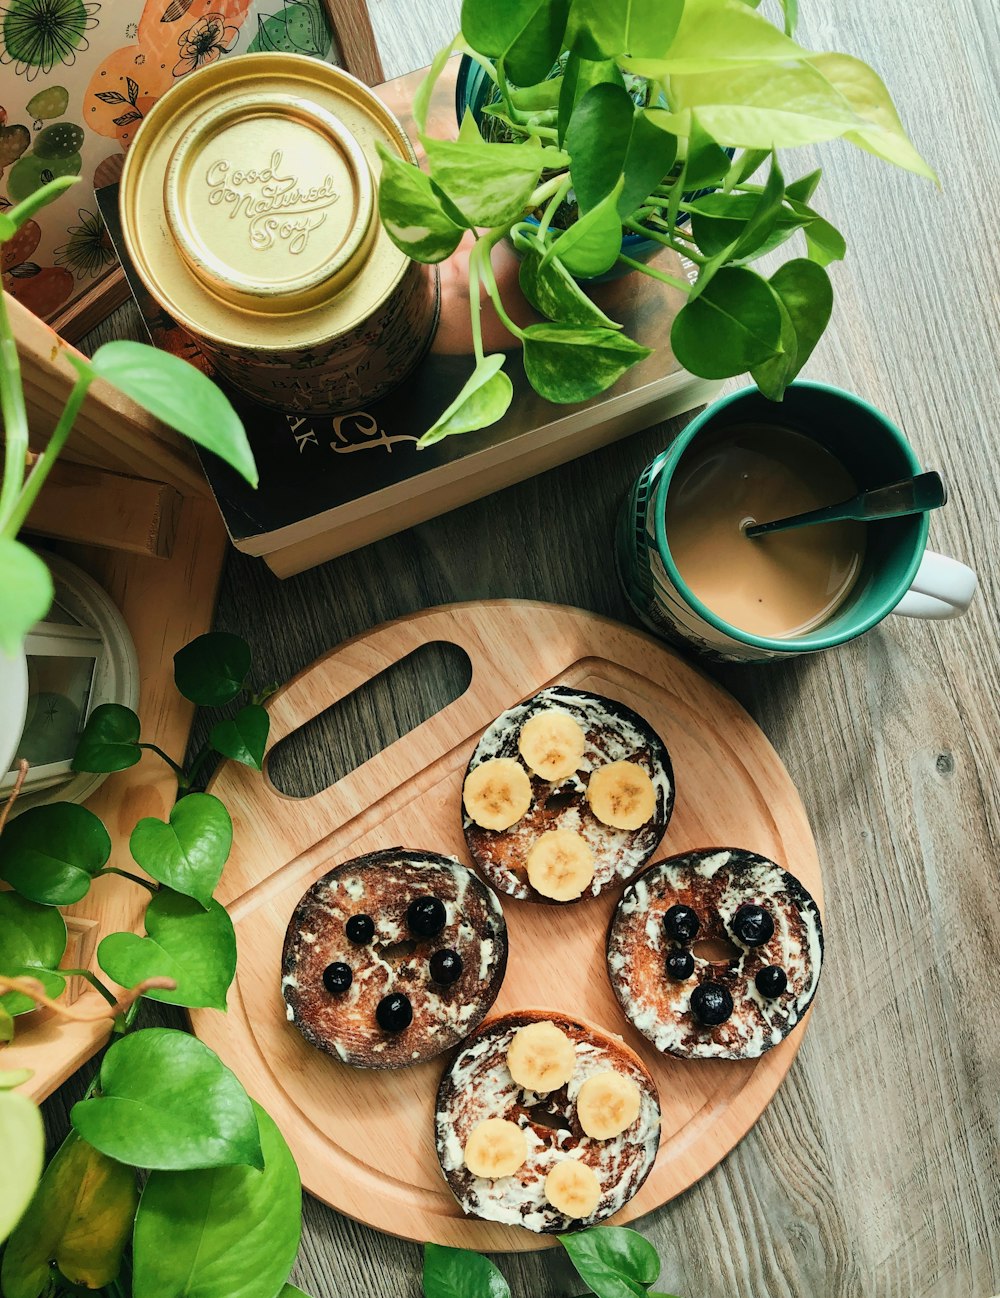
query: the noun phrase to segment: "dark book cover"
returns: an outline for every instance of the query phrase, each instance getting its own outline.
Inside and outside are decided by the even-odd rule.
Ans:
[[[440,268],[441,317],[432,347],[413,374],[383,400],[339,416],[284,414],[261,405],[218,378],[206,353],[154,302],[129,262],[122,238],[117,185],[98,190],[97,200],[153,343],[195,363],[224,387],[243,420],[261,477],[256,492],[215,456],[202,454],[203,466],[235,546],[259,556],[314,536],[348,517],[360,518],[519,456],[523,447],[542,438],[551,444],[565,438],[569,444],[557,459],[572,459],[572,434],[614,420],[627,416],[630,432],[664,416],[665,399],[674,414],[706,399],[705,385],[680,368],[669,348],[669,328],[684,295],[647,276],[636,274],[593,286],[592,298],[631,335],[655,351],[625,374],[610,392],[574,406],[555,406],[534,393],[525,376],[516,344],[486,301],[482,315],[485,350],[509,352],[506,369],[514,385],[514,398],[506,416],[491,428],[452,437],[418,452],[415,443],[458,393],[473,368],[466,264],[471,235]],[[518,260],[503,243],[494,252],[494,269],[507,310],[522,326],[538,319],[518,290]],[[454,84],[457,60],[452,60],[436,90],[428,129],[435,135],[455,131]],[[415,138],[409,104],[423,70],[376,88]],[[665,251],[655,261],[676,276],[686,273],[673,253]],[[491,486],[468,490],[466,500],[488,493]],[[410,525],[402,514],[398,528]]]

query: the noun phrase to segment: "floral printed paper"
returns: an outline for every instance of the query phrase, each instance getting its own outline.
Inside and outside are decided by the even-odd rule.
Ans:
[[[52,177],[78,174],[82,180],[23,226],[15,239],[3,247],[2,286],[45,320],[61,312],[117,263],[93,197],[93,189],[117,181],[134,135],[149,108],[175,81],[200,67],[242,52],[285,51],[327,58],[333,42],[323,0],[149,0],[144,4],[121,0],[0,0],[0,211],[20,201]]]

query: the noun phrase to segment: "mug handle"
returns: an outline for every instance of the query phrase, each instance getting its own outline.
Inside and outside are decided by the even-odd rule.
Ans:
[[[928,550],[924,555],[910,588],[892,612],[905,616],[926,619],[948,619],[964,614],[972,601],[978,582],[976,573],[966,565],[951,558]]]

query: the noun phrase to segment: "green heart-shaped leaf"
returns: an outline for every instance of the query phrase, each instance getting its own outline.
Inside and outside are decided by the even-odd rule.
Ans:
[[[730,72],[742,66],[764,64],[780,64],[792,59],[811,56],[764,17],[739,0],[684,0],[683,10],[668,48],[660,54],[652,53],[656,46],[648,46],[649,52],[622,59],[623,66],[638,74],[655,78],[722,71]],[[603,0],[588,0],[592,4],[601,4]],[[646,0],[655,6],[658,0]]]
[[[116,341],[103,344],[92,356],[93,370],[164,422],[200,446],[220,457],[253,486],[257,486],[258,476],[254,458],[241,420],[228,398],[215,383],[194,366],[177,356],[147,345],[130,341]]]
[[[10,657],[20,653],[25,635],[35,623],[43,618],[50,608],[54,592],[51,576],[43,560],[17,540],[0,536],[0,653]]]
[[[213,899],[207,911],[191,898],[164,888],[150,901],[145,913],[146,938],[128,933],[113,933],[104,938],[98,948],[98,964],[120,986],[131,988],[146,978],[164,976],[175,980],[177,987],[172,991],[152,991],[145,993],[149,998],[192,1008],[226,1009],[226,995],[236,970],[236,942],[231,920],[223,907]]]
[[[534,389],[548,400],[560,403],[572,403],[586,400],[607,389],[632,365],[650,355],[650,350],[612,329],[589,328],[553,323],[532,325],[524,332],[523,355],[525,371]]]
[[[561,146],[564,142],[566,131],[576,105],[592,86],[605,83],[614,84],[624,88],[624,78],[614,59],[593,59],[581,57],[578,53],[571,51],[565,61],[558,102],[558,141]]]
[[[31,1200],[43,1168],[45,1144],[44,1128],[39,1108],[22,1094],[4,1090],[0,1095],[0,1148],[3,1152],[4,1174],[0,1179],[0,1244],[6,1239],[21,1219]]]
[[[783,353],[753,370],[752,376],[762,392],[772,400],[781,400],[786,386],[800,373],[825,329],[832,311],[833,289],[826,271],[814,261],[796,258],[782,266],[768,282],[777,295],[787,315],[787,323],[792,333],[792,346],[787,345]]]
[[[822,177],[822,168],[817,168],[792,182],[786,186],[786,198],[805,204],[809,203],[817,188]]]
[[[569,273],[556,256],[543,264],[543,254],[533,239],[520,248],[522,259],[519,274],[519,280],[522,291],[529,302],[541,315],[565,323],[620,329],[620,325],[608,317],[586,294],[579,284]]]
[[[417,443],[418,449],[422,449],[448,436],[479,429],[490,425],[498,420],[506,413],[513,395],[511,380],[502,370],[505,358],[501,353],[486,357],[478,363],[472,374],[456,397]]]
[[[762,363],[780,352],[782,316],[773,291],[765,280],[754,272],[742,267],[722,267],[700,294],[681,308],[672,325],[671,343],[675,356],[691,373],[707,378],[721,378],[742,373]]]
[[[413,164],[404,162],[378,142],[377,147],[382,164],[382,173],[379,188],[379,215],[389,237],[403,253],[423,263],[436,263],[448,257],[458,245],[464,232],[443,209],[441,197],[434,187],[430,177]]]
[[[822,266],[827,266],[833,261],[843,259],[846,254],[846,239],[833,225],[804,203],[792,200],[789,205],[803,223],[808,258]]]
[[[133,858],[154,879],[208,907],[232,845],[232,821],[223,803],[211,794],[191,793],[179,800],[172,809],[167,823],[152,817],[140,819],[131,835],[129,845]]]
[[[646,1290],[658,1277],[661,1265],[655,1246],[635,1231],[620,1227],[597,1227],[571,1235],[558,1237],[577,1272],[592,1290],[604,1298],[644,1298]]]
[[[0,974],[12,978],[26,976],[35,978],[42,983],[47,995],[55,999],[65,988],[65,979],[55,971],[63,956],[66,945],[66,926],[60,911],[31,901],[14,892],[0,892]],[[19,992],[9,992],[0,996],[0,1004],[12,1017],[34,1010],[35,1002],[29,997]]]
[[[240,1166],[201,1171],[152,1172],[143,1191],[135,1223],[132,1298],[221,1298],[275,1298],[294,1264],[301,1231],[301,1185],[295,1162],[278,1128],[266,1112],[256,1104],[252,1108],[259,1128],[263,1159],[263,1172]]]
[[[95,1290],[109,1284],[119,1273],[123,1249],[130,1235],[139,1198],[133,1169],[108,1158],[71,1132],[50,1162],[33,1197],[29,1211],[8,1242],[0,1275],[5,1298],[38,1298],[49,1290],[53,1265],[72,1284]]]
[[[184,697],[201,706],[221,706],[235,697],[244,686],[250,671],[252,658],[250,647],[241,637],[228,633],[216,632],[201,635],[178,651],[174,657],[174,677],[176,686]]]
[[[489,1259],[473,1251],[426,1243],[424,1249],[422,1282],[425,1298],[510,1298],[510,1289],[503,1275]]]
[[[138,716],[129,708],[116,704],[101,704],[91,712],[77,746],[72,765],[74,770],[103,773],[124,770],[138,763],[143,753],[139,746],[140,724]]]
[[[657,59],[665,56],[676,33],[684,6],[684,0],[630,0],[611,3],[606,0],[574,0],[567,36],[567,46],[589,59],[612,58],[629,55],[639,58]]]
[[[543,258],[543,264],[548,264],[557,256],[571,274],[589,279],[602,274],[614,265],[621,250],[622,227],[617,205],[624,181],[620,176],[615,186],[604,198],[557,237]]]
[[[427,139],[425,145],[432,180],[444,193],[470,227],[495,227],[509,225],[525,212],[546,161],[537,141],[516,144],[450,141]]]
[[[235,717],[221,721],[215,725],[210,733],[209,741],[213,749],[222,755],[258,770],[261,768],[269,730],[269,715],[264,708],[256,704],[249,704],[242,708]]]
[[[70,905],[87,894],[92,879],[102,868],[110,856],[111,840],[105,827],[99,818],[82,806],[67,802],[58,802],[28,809],[10,823],[0,838],[0,876],[24,897],[51,906]]]
[[[678,138],[665,127],[666,114],[661,108],[641,110],[634,118],[623,170],[624,179],[623,188],[618,200],[618,212],[623,217],[631,214],[648,198],[654,188],[666,178],[676,160]]]
[[[587,213],[614,189],[623,170],[632,132],[635,104],[625,88],[611,83],[602,83],[589,88],[576,105],[566,131],[565,146],[571,157],[571,176],[580,212]]]
[[[252,1103],[237,1078],[210,1049],[195,1038],[178,1030],[151,1028],[130,1033],[112,1045],[102,1060],[99,1076],[99,1096],[75,1103],[70,1115],[73,1126],[84,1139],[110,1157],[129,1165],[152,1169],[181,1170],[245,1164],[260,1170],[264,1162]]]
[[[461,28],[464,39],[478,52],[496,60],[502,58],[510,79],[518,85],[532,85],[543,80],[551,70],[563,48],[563,38],[570,6],[569,0],[505,0],[499,4],[494,0],[462,0]]]

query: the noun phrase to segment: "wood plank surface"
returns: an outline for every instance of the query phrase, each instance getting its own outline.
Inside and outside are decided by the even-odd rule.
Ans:
[[[1000,333],[1000,272],[996,231],[1000,17],[995,0],[873,0],[855,5],[802,0],[800,37],[807,46],[851,51],[871,62],[888,82],[915,141],[941,173],[942,191],[838,142],[788,157],[790,175],[824,165],[818,205],[848,236],[848,259],[832,269],[837,298],[831,326],[807,372],[868,397],[906,429],[926,464],[944,472],[952,501],[931,523],[932,545],[978,567],[982,585],[974,608],[962,621],[933,624],[893,619],[858,642],[826,655],[779,665],[711,670],[753,713],[789,768],[810,814],[825,872],[828,961],[811,1026],[794,1067],[760,1122],[729,1157],[689,1192],[639,1223],[665,1259],[659,1289],[689,1298],[976,1298],[1000,1293],[1000,1049],[995,974],[1000,965],[1000,744],[1000,665],[997,636],[1000,471],[994,426],[1000,403],[996,341]],[[283,583],[256,562],[231,554],[216,623],[252,639],[260,682],[285,678],[346,637],[401,613],[454,599],[513,596],[565,602],[629,620],[611,563],[611,528],[629,482],[684,422],[677,420]],[[443,662],[363,697],[310,730],[310,743],[275,760],[288,790],[327,784],[379,735],[387,743],[454,693],[458,664]],[[419,1250],[307,1201],[297,1282],[317,1298],[419,1298]],[[424,62],[456,23],[457,0],[376,0],[372,17],[389,77]],[[555,1252],[497,1259],[518,1298],[565,1298],[581,1291],[562,1256]],[[47,1105],[53,1135],[64,1129],[66,1108],[87,1082],[84,1073]],[[102,336],[122,336],[138,323],[123,309]]]

